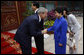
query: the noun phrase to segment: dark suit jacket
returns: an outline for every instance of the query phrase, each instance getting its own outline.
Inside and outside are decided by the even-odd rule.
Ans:
[[[42,35],[41,30],[43,30],[43,19],[40,23],[39,20],[39,16],[37,14],[33,14],[35,15],[29,16],[27,17],[20,26],[17,30],[16,34],[14,38],[16,41],[20,43],[28,38],[32,36],[38,37]]]

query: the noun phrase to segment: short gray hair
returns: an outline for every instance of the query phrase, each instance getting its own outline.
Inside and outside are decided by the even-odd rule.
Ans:
[[[47,9],[43,7],[39,7],[37,12],[38,14],[43,13],[47,11],[48,13],[48,10]]]

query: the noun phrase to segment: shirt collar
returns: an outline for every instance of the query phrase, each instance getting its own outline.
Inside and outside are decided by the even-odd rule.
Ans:
[[[38,9],[36,9],[35,12],[36,13]]]
[[[39,23],[41,21],[41,17],[39,15]]]

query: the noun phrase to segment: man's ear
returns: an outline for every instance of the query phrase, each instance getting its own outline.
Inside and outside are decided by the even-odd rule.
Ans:
[[[44,12],[41,13],[44,14]]]
[[[40,15],[39,13],[40,17],[42,16],[41,12]]]

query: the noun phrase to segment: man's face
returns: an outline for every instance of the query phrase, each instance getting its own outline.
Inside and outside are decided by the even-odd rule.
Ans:
[[[35,5],[34,7],[32,3],[32,9],[34,12],[36,10],[36,6]]]
[[[48,14],[47,10],[46,12],[40,14],[41,18],[44,19],[47,17],[47,12]]]

